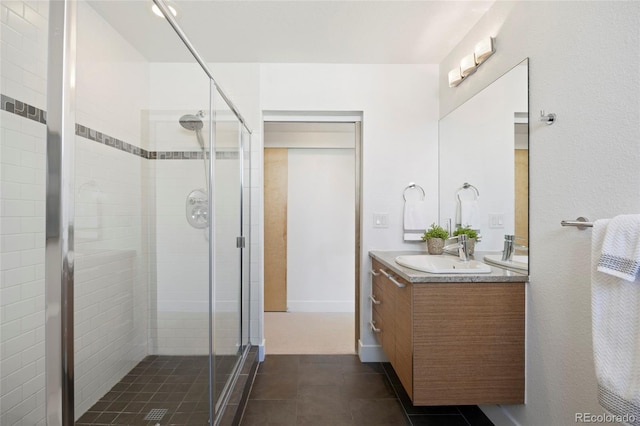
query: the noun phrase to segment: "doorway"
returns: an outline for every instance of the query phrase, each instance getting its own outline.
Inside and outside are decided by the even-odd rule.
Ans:
[[[267,122],[264,128],[265,141],[264,164],[265,281],[264,286],[266,351],[271,354],[334,353],[355,353],[358,291],[359,229],[359,122]]]

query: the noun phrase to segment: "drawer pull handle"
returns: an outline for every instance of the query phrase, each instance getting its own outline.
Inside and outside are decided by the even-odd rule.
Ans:
[[[376,328],[375,325],[375,320],[374,322],[373,320],[369,322],[369,324],[371,328],[374,333],[380,333],[382,330],[380,328]]]
[[[371,294],[369,297],[372,303],[376,305],[380,305],[381,303],[382,302],[375,299],[375,295]]]
[[[392,275],[381,269],[380,268],[380,272],[398,287],[400,288],[404,288],[406,285],[403,283],[397,281]]]
[[[374,270],[373,268],[372,270],[370,270],[371,275],[375,276],[379,276],[379,273]]]

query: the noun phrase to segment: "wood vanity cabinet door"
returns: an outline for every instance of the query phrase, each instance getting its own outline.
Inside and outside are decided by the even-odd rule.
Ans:
[[[524,283],[435,283],[413,287],[414,390],[413,405],[466,405],[489,404],[520,404],[524,402],[524,348],[525,292]]]
[[[413,353],[412,330],[412,285],[403,281],[407,286],[403,288],[396,287],[395,310],[395,325],[394,329],[395,333],[395,361],[393,365],[394,369],[410,398],[413,398]]]

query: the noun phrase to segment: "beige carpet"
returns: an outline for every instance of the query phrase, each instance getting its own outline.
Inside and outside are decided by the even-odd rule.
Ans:
[[[355,354],[355,313],[348,313],[264,312],[265,348],[266,354]]]

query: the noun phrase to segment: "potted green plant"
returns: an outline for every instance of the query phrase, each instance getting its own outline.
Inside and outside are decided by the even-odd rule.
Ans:
[[[433,223],[429,229],[425,231],[422,237],[422,240],[426,241],[428,253],[434,255],[438,255],[443,253],[443,249],[445,240],[449,237],[449,233],[445,229],[440,226]]]
[[[467,239],[468,241],[467,245],[469,254],[474,254],[475,244],[479,239],[479,236],[476,230],[473,229],[468,226],[465,227],[459,227],[453,232],[453,236],[458,236],[463,234],[467,235]]]

